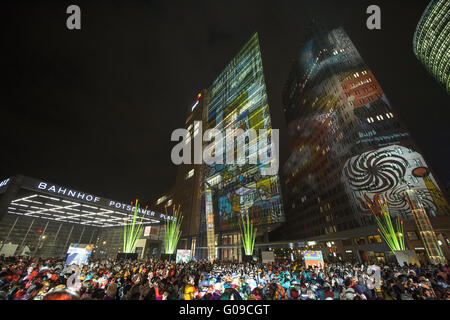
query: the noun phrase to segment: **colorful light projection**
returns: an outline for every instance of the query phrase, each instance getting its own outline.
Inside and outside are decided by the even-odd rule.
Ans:
[[[430,261],[433,264],[446,264],[445,258],[439,245],[436,235],[432,226],[429,220],[428,216],[420,199],[416,192],[413,188],[409,187],[406,191],[406,198],[410,206],[421,239],[423,243]]]
[[[167,210],[167,206],[165,206],[166,213],[167,217],[165,225],[164,243],[165,253],[168,254],[173,254],[175,251],[179,240],[181,235],[181,231],[180,229],[183,218],[181,211],[181,205],[176,206],[174,203],[172,206],[172,219],[169,219],[169,215]]]
[[[208,190],[205,191],[205,206],[206,218],[207,236],[208,258],[208,260],[215,260],[216,254],[215,244],[214,219],[212,199],[212,191],[208,189]]]
[[[420,195],[422,203],[425,209],[430,216],[434,216],[449,215],[450,209],[436,183],[434,178],[426,167],[414,167],[426,163],[421,154],[409,148],[395,144],[390,146],[368,151],[355,156],[348,159],[343,167],[342,178],[346,186],[347,193],[360,202],[361,202],[360,208],[364,213],[365,209],[360,195],[365,194],[370,198],[378,195],[386,200],[392,216],[399,216],[404,219],[412,219],[409,205],[404,195],[408,187],[406,181]]]
[[[270,132],[272,127],[258,36],[256,32],[215,80],[210,89],[211,94],[208,107],[207,126],[225,132],[229,129],[255,130],[266,129]],[[247,210],[254,224],[259,226],[277,223],[284,221],[283,209],[280,194],[280,184],[278,174],[267,178],[261,174],[261,169],[267,165],[262,163],[254,164],[242,164],[204,165],[204,181],[209,186],[204,188],[211,190],[211,201],[217,209],[215,213],[218,217],[215,228],[220,231],[238,230],[242,213]],[[248,146],[248,159],[258,153],[258,148],[254,146]],[[225,158],[226,148],[223,149]]]
[[[366,195],[364,196],[366,200],[365,204],[366,208],[370,209],[374,216],[376,220],[378,227],[378,231],[389,247],[393,251],[401,251],[406,250],[405,246],[403,226],[403,222],[399,218],[395,218],[393,224],[392,220],[387,203],[385,198],[380,199],[378,194],[374,196],[373,201]]]
[[[246,215],[245,214],[246,218],[245,220],[243,215],[241,215],[240,225],[241,231],[242,236],[241,237],[243,244],[244,251],[247,256],[252,256],[253,252],[255,241],[257,230],[258,229],[254,227],[252,222],[250,221],[248,213]]]
[[[428,191],[432,198],[434,203],[436,206],[438,211],[447,214],[445,215],[450,215],[450,208],[442,193],[433,181],[431,176],[430,171],[427,167],[418,167],[411,171],[412,175],[418,178],[421,178],[425,184]]]
[[[131,224],[127,224],[125,220],[124,228],[123,245],[123,253],[134,253],[135,248],[137,240],[141,237],[144,228],[142,223],[144,216],[143,214],[139,219],[138,213],[139,207],[138,198],[134,206],[134,212]],[[130,204],[133,205],[133,202]]]
[[[316,25],[311,30],[311,40],[304,43],[293,65],[283,92],[283,108],[288,126],[288,133],[291,143],[291,153],[284,167],[288,203],[286,209],[298,224],[287,225],[287,232],[291,232],[300,238],[346,230],[370,223],[363,214],[373,215],[359,201],[365,193],[371,200],[377,193],[386,200],[390,215],[404,220],[412,217],[408,203],[403,195],[406,189],[405,180],[412,183],[430,217],[448,215],[450,211],[439,191],[439,187],[430,173],[413,169],[427,165],[421,154],[413,150],[415,144],[409,137],[407,129],[397,121],[395,113],[374,74],[366,64],[345,31],[341,28],[329,31]],[[341,223],[324,225],[308,217],[327,211],[326,199],[332,194],[343,195],[342,184],[348,196],[348,207],[355,215],[362,214],[361,220],[354,224]],[[345,210],[325,213],[327,221],[339,220]]]

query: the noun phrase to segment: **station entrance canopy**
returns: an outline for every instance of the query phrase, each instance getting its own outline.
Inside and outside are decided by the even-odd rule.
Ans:
[[[114,227],[123,226],[132,222],[135,207],[133,205],[120,202],[93,195],[89,193],[78,191],[71,188],[61,186],[41,180],[19,175],[17,176],[0,180],[0,221],[6,213],[21,216],[25,216],[55,221],[100,227]],[[143,208],[139,208],[138,212],[143,224],[157,224],[173,217]]]

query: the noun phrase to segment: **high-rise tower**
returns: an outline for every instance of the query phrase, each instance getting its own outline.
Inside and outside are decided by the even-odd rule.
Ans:
[[[204,165],[203,185],[205,197],[205,222],[211,238],[213,227],[215,239],[208,239],[208,248],[216,244],[221,248],[217,258],[226,259],[239,259],[241,243],[239,228],[239,222],[242,215],[248,215],[258,229],[260,234],[268,232],[284,220],[280,191],[279,174],[265,176],[260,173],[263,163],[251,164],[248,161],[244,164],[224,164]],[[214,128],[224,133],[228,130],[241,129],[245,131],[249,129],[266,129],[270,132],[272,127],[262,63],[261,53],[257,33],[255,33],[215,80],[210,88],[210,98],[208,106],[205,130]],[[257,148],[250,146],[245,153],[249,157],[258,152]],[[212,217],[214,221],[206,221]],[[224,158],[226,150],[223,148]]]
[[[427,212],[430,217],[450,215],[449,208],[423,157],[404,126],[399,120],[371,69],[366,65],[351,40],[341,27],[330,31],[314,25],[303,44],[291,70],[283,95],[284,111],[291,143],[291,154],[283,169],[288,192],[286,214],[287,222],[283,229],[283,234],[288,239],[349,239],[349,244],[359,244],[359,237],[375,236],[375,242],[380,242],[370,211],[364,205],[365,199],[372,199],[377,195],[386,198],[391,213],[405,219],[411,218],[411,212],[405,194],[409,184],[417,191]],[[416,175],[419,170],[427,171],[426,180]]]
[[[450,1],[446,0],[432,0],[427,7],[422,16],[418,24],[413,41],[413,49],[416,56],[424,65],[427,69],[446,90],[450,94]]]

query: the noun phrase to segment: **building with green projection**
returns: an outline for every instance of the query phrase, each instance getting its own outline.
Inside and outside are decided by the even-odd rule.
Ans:
[[[447,93],[450,93],[450,0],[432,0],[427,7],[420,20],[415,33],[413,41],[413,46],[414,52],[417,57],[442,86],[446,89]]]
[[[247,215],[258,230],[258,236],[262,237],[284,221],[279,178],[278,174],[274,175],[263,175],[261,169],[264,164],[259,161],[253,164],[248,161],[244,164],[204,164],[203,181],[202,231],[206,236],[203,243],[208,246],[209,258],[242,260],[239,220]],[[261,129],[267,129],[270,134],[272,128],[258,36],[256,32],[215,80],[209,89],[210,95],[207,107],[204,131],[213,128],[225,133],[227,129],[241,129],[245,131],[253,128],[257,133]],[[251,159],[251,155],[258,152],[256,147],[250,143],[245,156]],[[223,152],[225,160],[225,147]]]

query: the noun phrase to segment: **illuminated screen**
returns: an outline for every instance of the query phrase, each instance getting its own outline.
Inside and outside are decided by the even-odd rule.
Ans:
[[[176,255],[176,263],[180,263],[181,262],[186,263],[190,261],[191,255],[191,250],[186,250],[178,249]]]
[[[430,217],[438,216],[438,212],[448,212],[449,208],[434,178],[425,166],[425,161],[421,155],[417,152],[408,148],[398,145],[390,145],[392,146],[380,148],[360,154],[349,159],[344,166],[342,178],[345,184],[347,192],[358,205],[359,211],[365,214],[371,214],[370,210],[365,203],[365,196],[372,200],[376,195],[380,196],[386,200],[391,214],[404,219],[413,218],[409,205],[405,196],[407,188],[413,188],[418,194],[425,209]]]
[[[324,263],[322,253],[321,251],[317,251],[305,250],[303,256],[306,267],[311,266],[323,267]]]
[[[81,244],[75,244],[71,246],[70,246],[67,252],[66,263],[68,265],[76,264],[80,266],[81,266],[88,263],[88,260],[91,254],[92,254],[92,250],[94,246],[93,244],[89,245]]]

